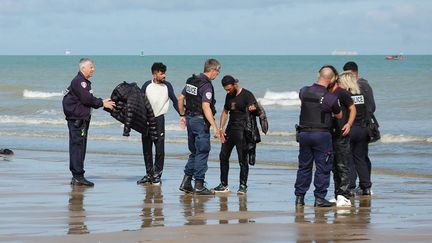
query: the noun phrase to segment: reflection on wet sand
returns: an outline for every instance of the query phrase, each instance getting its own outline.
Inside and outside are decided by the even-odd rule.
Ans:
[[[368,228],[368,226],[371,221],[371,197],[361,197],[356,208],[355,206],[346,208],[342,207],[319,208],[313,207],[300,207],[296,208],[295,222],[298,231],[297,236],[297,242],[320,242],[315,239],[322,239],[324,242],[328,240],[367,240],[364,235],[345,233],[353,229],[359,230]],[[351,201],[355,203],[354,200]]]
[[[239,212],[247,212],[247,196],[245,195],[240,195],[236,198],[238,198],[238,208]],[[220,195],[219,198],[220,212],[229,212],[229,211],[228,204],[229,206],[228,199],[229,197],[224,195]],[[239,218],[238,221],[238,223],[249,223],[249,218]],[[224,218],[219,220],[219,224],[228,224],[229,222],[229,220]],[[243,214],[238,214],[241,215]]]
[[[84,202],[83,204],[84,199],[85,191],[89,188],[84,186],[71,186],[71,191],[69,195],[68,213],[69,212],[68,234],[88,234],[89,232],[85,223],[86,217],[86,212],[84,208]]]
[[[210,199],[211,198],[215,198],[211,196],[195,196],[192,194],[184,194],[180,196],[180,201],[183,205],[184,209],[184,216],[186,220],[185,225],[204,225],[208,222],[204,214],[205,212],[205,205]]]
[[[141,216],[142,218],[142,223],[141,228],[147,227],[164,226],[163,202],[163,198],[161,186],[154,186],[150,185],[145,187],[145,197],[143,201],[144,202]]]

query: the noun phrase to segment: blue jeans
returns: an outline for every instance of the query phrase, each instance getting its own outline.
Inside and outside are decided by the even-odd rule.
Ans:
[[[314,177],[314,183],[315,189],[314,193],[315,197],[325,198],[330,181],[330,173],[333,166],[332,143],[332,138],[330,132],[320,132],[313,131],[309,132],[300,132],[299,137],[299,142],[300,146],[299,151],[299,164],[295,186],[295,196],[305,195],[309,188],[312,180],[312,176],[313,162],[315,162],[316,169]]]
[[[184,170],[185,175],[193,176],[195,180],[205,180],[205,174],[208,168],[207,164],[210,150],[210,133],[209,126],[205,120],[202,116],[187,116],[186,120],[188,136],[188,147],[191,153],[189,156],[187,163]]]

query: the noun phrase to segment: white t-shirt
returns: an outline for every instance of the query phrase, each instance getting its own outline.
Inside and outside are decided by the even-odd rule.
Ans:
[[[152,83],[147,86],[146,91],[146,95],[149,100],[150,103],[154,113],[155,117],[157,117],[166,113],[167,113],[169,106],[168,87],[164,84],[159,84],[152,81]]]

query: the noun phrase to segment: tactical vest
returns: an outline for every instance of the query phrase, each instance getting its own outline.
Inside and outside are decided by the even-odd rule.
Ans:
[[[327,91],[316,92],[312,92],[310,87],[306,87],[303,92],[301,101],[300,124],[300,128],[304,130],[308,130],[327,131],[332,127],[331,112],[324,112],[322,108],[322,102]]]
[[[193,116],[203,115],[202,104],[202,97],[199,92],[199,89],[204,85],[211,82],[208,80],[195,75],[194,75],[188,79],[186,83],[186,114]],[[212,101],[210,104],[211,109],[214,116],[216,114],[215,103],[216,103],[213,86],[211,84],[212,90]]]
[[[365,97],[362,92],[361,94],[352,95],[351,97],[353,101],[357,111],[356,116],[354,123],[358,125],[364,125],[364,124],[366,117],[366,102]]]

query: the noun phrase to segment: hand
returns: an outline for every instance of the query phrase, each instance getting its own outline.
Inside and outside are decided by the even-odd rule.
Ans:
[[[219,138],[220,137],[220,133],[218,128],[216,126],[214,129],[213,127],[214,133],[214,138]]]
[[[104,99],[103,102],[103,107],[106,108],[110,109],[111,111],[115,106],[116,108],[115,102],[110,99]]]
[[[348,135],[350,131],[351,125],[348,123],[346,123],[342,128],[343,133],[341,134],[344,136]]]
[[[220,132],[221,143],[225,143],[226,139],[226,135],[225,131],[221,129]]]
[[[180,120],[180,127],[183,129],[187,128],[186,127],[186,118],[185,117],[181,117]]]
[[[255,111],[257,109],[255,104],[251,104],[248,108],[249,111]]]

